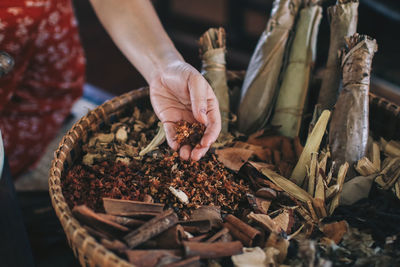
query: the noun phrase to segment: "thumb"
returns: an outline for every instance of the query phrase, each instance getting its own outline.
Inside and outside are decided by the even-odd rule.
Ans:
[[[203,124],[207,125],[208,122],[207,117],[207,109],[208,105],[207,100],[207,93],[210,87],[207,81],[199,74],[192,74],[189,78],[188,85],[190,96],[192,110],[194,118],[199,122]]]

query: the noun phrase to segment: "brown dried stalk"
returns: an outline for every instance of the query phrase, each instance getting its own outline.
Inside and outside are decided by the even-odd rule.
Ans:
[[[330,126],[329,139],[330,149],[332,153],[332,158],[336,163],[340,167],[343,163],[348,162],[350,166],[348,177],[351,178],[355,176],[355,171],[353,165],[366,154],[369,132],[369,102],[368,95],[369,91],[370,75],[373,56],[377,49],[377,45],[375,40],[365,35],[356,34],[346,39],[347,48],[343,52],[342,59],[343,89],[340,94],[333,113]]]

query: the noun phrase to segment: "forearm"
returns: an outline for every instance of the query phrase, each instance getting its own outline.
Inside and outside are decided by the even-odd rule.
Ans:
[[[100,20],[116,44],[128,59],[139,71],[149,83],[153,80],[154,76],[158,75],[162,68],[174,61],[183,60],[163,28],[150,1],[146,0],[90,0]]]

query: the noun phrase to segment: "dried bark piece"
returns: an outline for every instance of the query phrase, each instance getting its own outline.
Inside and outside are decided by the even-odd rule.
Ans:
[[[146,242],[143,246],[150,247],[156,249],[180,249],[182,245],[182,243],[185,239],[185,231],[183,227],[178,224],[174,226],[163,232],[154,238]]]
[[[381,139],[381,147],[385,154],[386,154],[393,157],[400,157],[400,143],[393,140],[392,140],[388,142],[382,138]]]
[[[208,220],[194,220],[184,221],[180,221],[179,224],[182,225],[185,231],[190,233],[193,234],[198,234],[209,233],[207,232],[211,231],[211,221],[207,219]]]
[[[377,45],[375,40],[365,35],[354,34],[354,35],[346,39],[347,49],[343,51],[342,60],[343,88],[337,101],[330,125],[329,140],[330,150],[332,154],[332,160],[336,162],[338,167],[347,162],[350,166],[348,174],[348,179],[355,177],[355,171],[353,165],[359,160],[366,155],[369,132],[369,92],[370,76],[372,61],[374,54],[377,50]]]
[[[313,196],[315,191],[315,187],[317,174],[318,168],[318,153],[316,152],[312,152],[311,155],[311,160],[309,169],[308,180],[308,193]]]
[[[147,203],[140,201],[123,200],[119,199],[103,198],[103,203],[105,211],[109,214],[121,216],[129,216],[136,213],[145,212],[153,213],[156,215],[162,212],[164,208],[165,204],[155,203]]]
[[[229,233],[229,229],[225,227],[223,227],[223,228],[208,239],[204,242],[208,243],[212,243],[216,241],[225,235]]]
[[[266,162],[271,162],[272,158],[272,152],[270,148],[265,148],[261,146],[257,145],[250,144],[245,142],[237,141],[239,142],[235,142],[234,147],[247,149],[252,151],[255,156],[259,158],[259,160]]]
[[[373,164],[374,164],[375,168],[379,171],[381,170],[381,163],[380,150],[379,146],[377,142],[373,142],[372,144],[371,153],[372,155],[370,159],[371,159]]]
[[[343,237],[347,232],[349,228],[349,227],[346,221],[342,221],[326,224],[324,224],[322,228],[322,232],[323,232],[325,236],[332,240],[337,244],[339,244]]]
[[[349,165],[347,162],[341,166],[338,173],[337,184],[339,186],[339,190],[337,194],[335,195],[330,204],[329,211],[329,215],[332,215],[334,211],[339,204],[340,196],[340,194],[342,191],[343,186],[345,179],[349,166]]]
[[[294,220],[293,213],[292,211],[287,209],[283,209],[283,213],[282,211],[279,215],[272,219],[279,228],[289,234],[291,233],[291,228],[292,228],[294,224]]]
[[[234,171],[239,171],[240,169],[248,160],[253,154],[253,151],[247,149],[231,147],[220,149],[219,149],[214,152],[217,156],[218,160],[224,164],[224,166]]]
[[[184,259],[180,261],[165,265],[162,266],[164,267],[200,267],[201,265],[200,256],[194,256],[186,259]]]
[[[327,213],[324,200],[320,198],[314,198],[313,201],[313,206],[319,219],[323,219],[323,218],[327,217]]]
[[[189,145],[192,147],[194,147],[199,144],[204,134],[206,128],[203,124],[196,122],[191,123],[186,121],[181,120],[181,121],[176,122],[175,132],[176,130],[175,140],[180,146]]]
[[[213,206],[202,206],[197,209],[192,211],[192,213],[190,217],[191,220],[206,220],[210,221],[212,227],[218,227],[222,222],[221,212],[219,207]]]
[[[173,226],[178,223],[178,217],[171,209],[166,211],[165,211],[159,215],[149,221],[137,229],[133,231],[124,237],[124,239],[128,244],[131,249],[145,242],[153,237],[158,235]]]
[[[118,240],[112,240],[112,241],[108,239],[102,238],[100,241],[101,244],[108,249],[116,251],[120,253],[126,252],[124,251],[128,249],[127,245],[122,242]]]
[[[248,215],[247,214],[247,218],[255,222],[261,227],[266,230],[270,232],[277,232],[277,233],[281,232],[282,229],[280,227],[274,220],[272,220],[270,216],[265,214],[256,214],[252,212]]]
[[[182,253],[178,250],[168,250],[164,249],[162,250],[156,249],[158,250],[126,250],[125,253],[127,255],[129,262],[139,267],[153,267],[158,266],[161,262],[165,264],[176,262],[182,259]]]
[[[233,242],[221,242],[211,243],[189,242],[183,242],[185,254],[186,257],[200,256],[201,259],[215,259],[219,258],[226,257],[242,253],[243,245],[238,240]]]
[[[357,163],[355,167],[356,171],[363,176],[368,176],[373,174],[379,172],[379,168],[378,170],[375,165],[366,157],[362,157]]]
[[[79,220],[83,223],[88,225],[98,231],[104,232],[108,235],[112,235],[114,234],[119,235],[130,231],[130,229],[100,216],[86,206],[82,205],[80,206],[75,206],[72,211],[73,215]]]
[[[255,194],[255,196],[267,199],[271,199],[272,200],[276,198],[277,197],[277,193],[274,189],[270,188],[263,187],[263,188],[258,189]]]
[[[98,216],[110,221],[112,221],[116,223],[127,227],[134,228],[140,226],[146,222],[143,220],[139,220],[126,217],[113,215],[109,214],[97,213]]]
[[[260,245],[262,237],[261,232],[239,219],[233,215],[230,214],[225,217],[226,222],[224,224],[225,227],[229,229],[231,234],[236,238],[240,240],[244,245],[249,246],[255,246]]]
[[[400,157],[396,157],[398,158],[390,158],[387,162],[386,167],[385,164],[382,170],[379,174],[375,181],[383,188],[386,190],[393,186],[400,176]]]

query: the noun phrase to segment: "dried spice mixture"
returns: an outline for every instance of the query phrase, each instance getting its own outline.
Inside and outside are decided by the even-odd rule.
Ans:
[[[141,113],[136,109],[133,118],[125,118],[105,129],[104,132],[95,134],[84,147],[83,164],[78,164],[69,170],[63,181],[63,192],[70,207],[84,204],[96,211],[103,211],[102,197],[142,201],[150,195],[156,202],[164,203],[174,208],[184,219],[188,217],[188,211],[203,205],[215,205],[227,212],[233,212],[237,209],[239,204],[246,200],[246,194],[250,188],[241,180],[235,179],[234,174],[223,166],[211,152],[198,162],[188,161],[182,161],[177,153],[170,150],[166,144],[142,157],[138,156],[140,150],[151,141],[155,133],[157,123],[153,116],[145,112]],[[190,144],[194,146],[199,142],[204,131],[204,126],[198,123],[190,124],[186,122],[179,122],[177,128],[177,136],[179,144]],[[170,190],[182,190],[191,201],[185,204],[174,196]],[[143,123],[146,119],[150,123]]]

